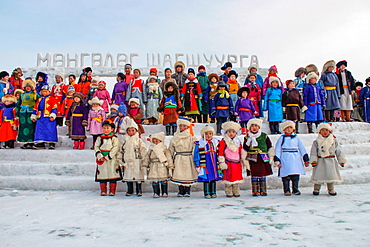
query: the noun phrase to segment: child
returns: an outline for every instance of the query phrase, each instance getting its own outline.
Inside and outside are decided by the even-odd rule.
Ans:
[[[229,74],[232,68],[232,63],[230,62],[226,62],[220,69],[225,72],[221,75],[220,76],[220,80],[221,80],[226,83],[227,83],[227,82],[229,78],[228,74]]]
[[[342,168],[346,162],[345,154],[341,150],[341,146],[335,137],[332,133],[333,131],[332,126],[328,123],[321,123],[318,127],[318,132],[319,134],[316,140],[314,140],[311,148],[310,161],[313,167],[312,176],[310,182],[314,183],[313,195],[319,195],[321,186],[322,183],[327,183],[328,193],[333,196],[337,195],[334,189],[334,182],[341,182],[343,181],[340,175],[338,167],[338,161]]]
[[[126,127],[126,132],[119,156],[119,160],[124,168],[123,182],[126,182],[127,188],[126,196],[131,196],[133,193],[133,183],[135,182],[136,186],[136,190],[137,196],[142,196],[142,188],[141,183],[144,182],[144,174],[143,170],[141,166],[143,157],[145,157],[147,150],[144,142],[140,139],[138,131],[138,126],[132,118]]]
[[[200,140],[195,142],[196,145],[194,151],[194,160],[197,172],[198,172],[198,182],[203,182],[204,192],[204,197],[208,199],[217,197],[216,190],[216,181],[221,180],[223,176],[222,170],[220,168],[217,161],[217,147],[219,143],[218,139],[213,138],[214,132],[214,128],[207,125],[200,131],[201,136]]]
[[[163,121],[163,125],[165,126],[166,130],[166,135],[172,135],[176,132],[177,128],[176,122],[178,118],[180,113],[184,111],[184,109],[182,106],[180,98],[177,84],[169,81],[164,86],[164,96],[161,101],[160,106],[158,109],[158,112],[163,112],[164,116]]]
[[[307,75],[308,84],[304,90],[303,97],[304,105],[308,108],[305,112],[305,119],[304,119],[307,123],[309,133],[313,133],[312,125],[315,121],[317,127],[319,123],[323,121],[323,117],[322,108],[325,107],[325,102],[324,93],[321,89],[317,84],[318,78],[317,74],[314,72],[312,72]]]
[[[91,107],[91,110],[89,110],[88,117],[88,124],[86,130],[90,132],[90,133],[93,137],[93,145],[91,148],[93,151],[95,143],[99,135],[103,133],[102,123],[105,122],[106,116],[104,110],[101,106],[103,103],[103,101],[98,99],[99,98],[95,97],[88,101],[88,102]]]
[[[21,68],[18,67],[13,70],[12,75],[9,79],[9,82],[12,86],[14,90],[21,89],[22,89],[23,81],[21,77],[23,76],[23,72]]]
[[[57,111],[57,104],[54,99],[54,98],[50,96],[50,89],[49,85],[44,85],[40,91],[40,96],[36,102],[34,106],[33,111],[30,118],[34,122],[36,122],[35,132],[34,136],[34,140],[36,143],[35,147],[38,149],[45,149],[45,142],[49,142],[49,149],[55,149],[55,145],[58,141],[58,137],[56,124],[55,120]]]
[[[0,142],[5,142],[4,148],[8,149],[10,148],[14,148],[14,143],[17,137],[18,119],[17,120],[16,108],[16,104],[17,100],[15,96],[9,94],[2,97],[2,101],[4,105],[3,109],[0,110]]]
[[[38,72],[36,75],[36,91],[39,97],[41,95],[41,91],[43,87],[43,86],[48,85],[48,78],[47,74],[46,74],[42,72]]]
[[[286,196],[290,196],[291,194],[289,182],[292,181],[292,191],[294,195],[300,195],[301,193],[298,188],[299,184],[300,175],[305,175],[304,165],[308,166],[309,162],[309,158],[303,144],[298,136],[294,132],[296,124],[292,121],[288,120],[280,124],[280,128],[285,133],[281,136],[280,136],[276,144],[274,162],[279,168],[278,176],[282,178],[284,194]],[[303,157],[304,164],[303,165],[302,158]]]
[[[302,67],[299,67],[295,72],[295,77],[294,82],[296,86],[296,88],[300,94],[302,94],[304,89],[306,85],[306,82],[304,78],[306,74],[306,69]]]
[[[360,94],[361,90],[363,87],[363,83],[358,81],[355,84],[356,88],[355,93],[352,94],[352,98],[353,106],[354,109],[352,113],[352,118],[357,121],[363,122],[363,116],[361,106],[362,108],[362,103],[360,100]]]
[[[85,99],[87,98],[89,90],[90,90],[90,84],[91,84],[87,79],[87,73],[83,72],[80,76],[79,79],[78,84],[75,85],[75,88],[76,92],[81,93],[83,94],[84,98],[84,102],[85,104]]]
[[[239,116],[239,122],[241,126],[242,134],[245,135],[247,134],[247,124],[249,120],[253,118],[253,115],[257,115],[258,113],[255,108],[252,102],[248,97],[249,93],[250,92],[248,87],[243,87],[239,89],[237,94],[239,98],[236,103],[235,108],[235,116]]]
[[[362,104],[362,108],[365,122],[370,122],[370,77],[368,77],[365,82],[365,87],[362,88],[360,94],[360,101]]]
[[[129,105],[127,115],[132,119],[133,119],[138,126],[138,131],[140,135],[144,133],[145,133],[144,129],[142,125],[143,112],[141,108],[140,107],[140,100],[137,98],[131,98],[129,101]]]
[[[190,68],[188,70],[188,78],[185,83],[182,89],[180,89],[181,99],[184,103],[185,111],[185,115],[186,115],[192,118],[196,121],[197,117],[200,113],[201,109],[201,102],[203,94],[198,81],[195,76],[195,72],[194,69]]]
[[[264,100],[264,111],[268,111],[268,120],[271,133],[272,134],[282,134],[279,130],[279,124],[283,119],[282,98],[282,94],[283,92],[279,86],[280,80],[279,78],[271,76],[269,79],[270,80],[269,84],[271,84],[271,87],[267,89]]]
[[[339,82],[340,102],[341,115],[342,121],[346,121],[349,122],[354,121],[351,117],[351,111],[353,111],[353,108],[351,94],[354,93],[355,89],[355,81],[350,71],[347,70],[347,61],[343,60],[336,64],[337,70],[336,68],[336,73]]]
[[[67,117],[69,112],[69,110],[71,106],[74,101],[73,95],[75,92],[75,88],[71,85],[69,85],[67,89],[67,94],[62,104],[63,106],[63,113],[62,111],[63,116]]]
[[[73,95],[74,101],[71,106],[66,119],[66,124],[69,128],[69,138],[74,139],[74,144],[73,149],[81,149],[81,150],[85,148],[85,141],[86,137],[85,128],[88,124],[88,109],[83,102],[84,97],[82,93],[74,93]]]
[[[76,76],[74,74],[70,74],[68,77],[69,85],[74,85],[72,86],[76,85]]]
[[[234,113],[234,109],[232,101],[230,96],[227,90],[226,85],[223,81],[218,81],[218,86],[217,93],[214,98],[213,108],[212,112],[217,120],[217,135],[221,135],[221,125],[226,122],[229,117]]]
[[[56,84],[52,86],[51,95],[56,100],[58,109],[57,114],[56,120],[56,124],[59,126],[63,126],[63,105],[62,103],[65,97],[63,90],[64,90],[65,86],[64,82],[63,84],[64,76],[60,73],[59,73],[55,75],[55,80]]]
[[[295,129],[297,134],[299,133],[298,129],[300,118],[301,110],[299,109],[302,109],[302,113],[303,112],[307,110],[307,108],[304,104],[300,93],[299,92],[295,87],[295,82],[291,80],[287,80],[286,82],[287,88],[282,97],[282,103],[283,109],[286,114],[286,119],[290,120],[294,122],[295,122]]]
[[[162,98],[162,91],[157,81],[157,77],[155,76],[149,76],[147,86],[146,84],[144,95],[144,102],[148,102],[146,104],[146,116],[148,120],[148,124],[157,124],[157,123],[159,119],[159,114],[157,110],[159,106],[159,104]]]
[[[174,65],[175,72],[176,73],[172,74],[172,78],[176,80],[177,85],[178,85],[180,91],[182,89],[184,85],[186,80],[188,79],[188,75],[184,72],[185,70],[185,65],[183,62],[179,61],[177,61]]]
[[[109,196],[114,196],[116,192],[117,181],[122,180],[121,170],[116,156],[119,150],[119,143],[117,138],[114,134],[114,124],[106,121],[102,123],[103,133],[98,137],[95,144],[95,153],[97,166],[96,171],[95,177],[95,181],[100,183],[101,196],[106,196],[108,192],[107,191],[107,184],[109,181]]]
[[[326,103],[325,112],[325,119],[327,122],[334,121],[334,111],[340,109],[340,105],[339,101],[340,95],[340,90],[339,85],[338,78],[334,72],[333,72],[335,64],[334,60],[329,60],[331,61],[326,62],[323,67],[323,71],[320,79],[322,82],[324,86],[325,92],[325,99]]]
[[[122,73],[120,73],[122,72],[118,73],[116,78],[117,82],[114,86],[113,92],[112,95],[112,102],[118,105],[119,105],[123,102],[124,103],[126,103],[126,92],[128,88],[128,84],[125,81],[126,76]]]
[[[90,88],[87,95],[87,101],[91,100],[94,97],[95,93],[98,89],[98,83],[100,82],[100,78],[99,76],[95,76],[92,80],[90,84]]]
[[[129,84],[128,83],[128,87],[126,95],[126,101],[128,101],[132,98],[137,98],[140,100],[138,101],[142,103],[146,102],[144,100],[145,82],[144,80],[140,78],[141,73],[139,69],[135,69],[134,72],[134,77],[133,81]],[[142,110],[143,114],[146,114],[145,113],[145,107],[143,103],[140,107]],[[144,119],[144,115],[143,116]]]
[[[118,115],[118,110],[119,106],[115,104],[112,104],[110,107],[110,113],[107,117],[107,121],[115,123],[114,122],[115,119]]]
[[[154,198],[159,198],[161,193],[163,197],[168,197],[168,186],[167,181],[169,178],[169,168],[173,168],[173,164],[171,154],[164,143],[165,137],[164,131],[159,133],[150,135],[148,140],[152,141],[151,142],[149,149],[143,160],[142,167],[149,169],[148,175],[147,177],[148,181],[152,181],[153,195]]]
[[[3,92],[5,94],[13,95],[14,93],[14,89],[13,85],[9,82],[9,73],[5,71],[1,71],[3,72],[0,72],[0,84],[2,84],[4,85]]]
[[[264,98],[266,94],[268,89],[272,87],[271,83],[272,83],[271,77],[273,77],[274,80],[278,79],[278,84],[282,92],[283,92],[283,87],[280,79],[277,75],[278,72],[277,69],[276,65],[274,65],[270,67],[268,71],[268,75],[265,79],[263,85],[262,91],[262,95]]]
[[[237,133],[241,128],[239,124],[234,122],[226,122],[222,124],[222,128],[225,133],[223,138],[220,142],[218,148],[218,160],[220,168],[223,170],[223,176],[222,180],[225,184],[225,189],[226,197],[240,197],[240,192],[239,183],[243,183],[242,168],[241,157],[242,143],[237,136]]]
[[[125,72],[125,81],[127,84],[128,85],[132,84],[132,83],[134,80],[134,74],[131,74],[132,69],[132,65],[130,64],[125,64],[124,68]]]
[[[115,133],[118,138],[118,139],[121,144],[124,140],[124,136],[126,133],[127,124],[128,124],[131,118],[127,116],[127,108],[124,102],[122,102],[118,108],[117,112],[118,114],[116,118],[114,119],[114,123],[116,127],[115,129]]]
[[[215,123],[215,116],[212,112],[214,102],[214,98],[217,93],[218,85],[218,81],[220,81],[220,79],[218,75],[214,73],[213,73],[208,76],[209,84],[204,97],[205,104],[206,103],[208,104],[209,112],[211,120],[210,123]]]
[[[17,116],[19,120],[19,129],[18,134],[17,141],[25,144],[21,146],[21,149],[34,149],[34,133],[35,125],[30,118],[36,101],[37,97],[35,90],[36,83],[30,79],[25,79],[22,84],[24,91],[20,96],[17,106]]]
[[[249,130],[248,135],[245,136],[243,146],[243,154],[242,159],[247,169],[247,174],[251,176],[252,190],[252,196],[267,196],[266,176],[273,174],[271,167],[274,161],[275,152],[270,139],[267,134],[261,131],[263,121],[259,119],[251,119],[248,123],[248,128]]]
[[[167,82],[171,82],[176,84],[177,86],[176,80],[171,77],[172,73],[172,70],[170,68],[166,68],[164,72],[165,76],[165,77],[161,82],[160,86],[162,91],[165,91],[165,85]]]
[[[198,68],[198,72],[197,77],[196,77],[200,85],[201,91],[202,89],[202,94],[205,95],[207,90],[209,86],[209,80],[206,74],[206,71],[205,66],[201,65]],[[209,108],[207,100],[206,100],[204,96],[201,101],[202,108],[200,113],[202,114],[200,116],[199,114],[198,121],[200,123],[208,123],[208,120]]]
[[[198,174],[195,168],[193,155],[195,144],[196,138],[190,131],[191,124],[190,120],[182,117],[177,120],[178,130],[170,141],[169,148],[174,161],[174,168],[172,174],[171,182],[178,185],[179,191],[177,197],[190,197],[190,187],[195,184],[198,178]]]
[[[255,110],[259,113],[255,115],[258,118],[263,116],[262,98],[261,96],[262,92],[260,87],[256,81],[256,77],[257,78],[255,74],[249,74],[247,80],[248,78],[247,84],[244,85],[248,88],[249,88],[250,92],[249,91],[248,97],[252,102],[255,108]]]
[[[245,85],[250,83],[250,81],[251,81],[249,76],[254,75],[256,79],[255,78],[255,83],[259,86],[260,90],[263,86],[263,79],[261,75],[257,73],[258,69],[258,66],[255,64],[253,64],[248,67],[249,74],[245,80],[244,86]]]
[[[107,115],[109,112],[109,104],[111,104],[112,103],[109,92],[106,89],[106,82],[104,81],[100,81],[98,84],[98,88],[96,92],[94,93],[94,97],[98,97],[100,99],[98,100],[103,100],[103,103],[101,107],[102,107]]]
[[[238,101],[238,96],[237,94],[238,90],[240,87],[237,81],[238,74],[237,74],[235,70],[231,70],[228,75],[229,78],[227,82],[228,87],[230,96],[232,100],[233,104],[233,106],[235,106],[237,99]]]
[[[91,68],[92,67],[87,67],[82,70],[84,74],[85,72],[87,77],[86,79],[90,84],[92,81],[92,72],[93,72]]]

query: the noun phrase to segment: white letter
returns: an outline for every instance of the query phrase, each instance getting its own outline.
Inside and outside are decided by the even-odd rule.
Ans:
[[[92,67],[102,67],[102,54],[100,53],[92,53]],[[95,64],[96,63],[98,64]]]
[[[37,67],[41,67],[41,62],[46,62],[46,67],[49,67],[50,65],[51,55],[50,53],[46,53],[45,57],[43,58],[41,53],[38,53],[37,56]]]
[[[90,54],[88,53],[81,53],[81,67],[84,67],[84,58],[90,56]]]
[[[118,55],[117,53],[117,67],[124,67],[125,64],[127,64],[127,54],[123,53],[119,53]],[[124,56],[124,59],[119,58],[122,56]]]
[[[111,53],[107,53],[106,56],[105,60],[104,67],[108,67],[108,63],[110,59],[110,65],[111,63],[110,67],[115,67],[114,63],[113,56]]]
[[[151,64],[150,61],[149,54],[147,54],[147,67],[159,67],[160,65],[160,55],[158,52],[157,57],[157,64],[155,64],[155,54],[153,53],[151,54],[152,60],[151,58],[152,62]]]
[[[190,61],[189,56],[190,55],[186,54],[187,66],[188,67],[195,67],[199,66],[199,54],[198,57],[198,62],[196,65],[194,54],[191,54],[191,58],[192,58]]]
[[[259,66],[258,59],[256,55],[252,55],[251,58],[250,66],[251,65],[253,65],[257,67],[258,69]]]
[[[138,57],[139,55],[136,53],[130,53],[130,62],[131,66],[133,63],[133,59],[134,57]]]
[[[183,56],[185,55],[181,53],[177,53],[176,55],[175,53],[175,62],[179,61],[179,57],[182,56]]]
[[[210,67],[212,63],[213,57],[212,53],[209,59],[207,59],[206,54],[203,54],[204,59],[205,57],[206,62],[208,62],[208,65],[205,66]]]
[[[169,67],[172,68],[172,62],[171,55],[169,54],[165,54],[163,60],[163,68],[164,68],[166,63],[169,63]]]
[[[65,67],[65,59],[64,54],[58,53],[57,53],[53,55],[53,66],[56,67]],[[57,64],[60,63],[59,65]]]
[[[246,55],[240,55],[240,68],[243,68],[243,60],[244,58],[248,58],[250,56]]]
[[[78,55],[79,54],[75,53],[75,58],[71,58],[69,52],[67,55],[67,67],[71,67],[70,64],[71,62],[75,62],[75,66],[73,67],[78,67]]]
[[[228,55],[228,61],[232,63],[232,64],[236,64],[237,62],[237,56],[235,55]]]
[[[217,56],[218,55],[214,54],[217,61],[219,62],[219,66],[223,66],[224,64],[225,55],[223,53],[221,61]]]

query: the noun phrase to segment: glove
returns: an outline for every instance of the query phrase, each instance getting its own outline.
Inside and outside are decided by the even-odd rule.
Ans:
[[[317,165],[317,163],[312,163],[312,165],[311,163],[312,167],[316,167]]]
[[[228,167],[226,163],[225,162],[221,162],[220,164],[219,162],[219,166],[221,170],[226,170]]]
[[[303,106],[301,110],[303,112],[304,112],[309,108],[307,106]]]

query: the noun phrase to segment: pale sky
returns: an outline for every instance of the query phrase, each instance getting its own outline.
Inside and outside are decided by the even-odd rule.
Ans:
[[[48,1],[44,0],[34,1],[11,1],[1,0],[0,20],[2,31],[0,50],[0,69],[10,72],[16,67],[35,67],[37,53],[89,53],[98,52],[115,54],[120,53],[138,53],[143,56],[147,53],[224,54],[238,54],[257,55],[261,67],[266,68],[275,64],[283,81],[294,77],[294,71],[299,67],[314,63],[321,72],[322,66],[327,60],[347,60],[349,69],[355,78],[363,82],[370,74],[369,62],[370,30],[370,1],[317,0],[309,1],[288,0],[284,1],[262,1],[238,0],[220,1],[216,0],[196,1],[192,0],[182,1],[141,1],[137,0],[127,1],[123,0],[117,1],[110,0],[102,1]]]

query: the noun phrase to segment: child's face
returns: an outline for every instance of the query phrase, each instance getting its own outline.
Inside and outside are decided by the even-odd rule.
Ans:
[[[153,79],[150,79],[149,83],[156,83],[156,79],[152,78]]]
[[[96,81],[92,81],[91,84],[92,87],[97,87],[98,86],[98,82]]]
[[[250,131],[253,133],[257,133],[259,131],[260,127],[258,125],[252,124],[250,127]]]
[[[44,81],[43,77],[39,76],[38,77],[37,81],[40,82]]]
[[[127,131],[126,131],[129,136],[132,136],[136,134],[137,132],[138,131],[134,128],[128,128]]]
[[[98,84],[98,88],[99,90],[103,90],[105,87],[105,85],[103,84]]]
[[[103,128],[103,133],[106,135],[110,134],[113,130],[113,128],[109,125],[104,125]]]
[[[5,105],[9,105],[13,103],[12,101],[7,100],[5,101],[4,102]]]
[[[228,67],[224,70],[227,75],[231,70],[233,68],[230,67]]]
[[[242,93],[242,97],[245,98],[249,97],[248,96],[248,92],[247,91],[243,91]]]
[[[81,102],[81,99],[78,97],[74,97],[74,102],[79,103],[77,102]]]
[[[227,133],[228,137],[233,138],[237,135],[236,134],[235,130],[230,129],[230,130],[227,131]]]
[[[236,80],[236,76],[234,75],[232,75],[228,78],[230,78],[230,80]]]
[[[330,131],[327,129],[321,129],[320,131],[320,135],[322,135],[324,137],[328,137],[330,135]]]
[[[139,78],[140,77],[140,73],[137,69],[136,71],[135,69],[134,74],[135,79]]]
[[[251,73],[255,74],[257,71],[257,69],[255,68],[251,68],[250,70],[250,74]]]
[[[118,115],[119,117],[123,117],[125,115],[123,113],[119,112]],[[113,112],[112,110],[111,112]]]
[[[181,66],[177,66],[176,68],[176,72],[180,73],[181,71],[182,73],[182,67]]]
[[[150,71],[150,76],[156,76],[156,73],[154,71]]]
[[[305,74],[306,73],[301,73],[300,78],[304,78]]]
[[[46,96],[50,94],[49,90],[42,90],[41,93],[42,96]]]
[[[195,74],[191,73],[188,73],[188,78],[192,79],[195,78]]]
[[[217,81],[218,80],[214,77],[212,77],[211,80],[212,83],[216,83]]]
[[[225,86],[221,86],[220,85],[219,90],[226,90],[226,87]]]
[[[153,138],[152,141],[152,143],[156,145],[160,143],[161,141],[155,138]]]
[[[209,131],[205,133],[205,138],[207,141],[212,140],[213,136],[213,132],[211,131]]]
[[[69,81],[70,83],[75,82],[75,78],[73,76],[69,76]]]
[[[87,74],[87,76],[91,77],[92,73],[92,71],[88,71]]]
[[[87,77],[86,75],[82,75],[81,77],[81,81],[86,81]]]
[[[114,107],[113,109],[112,107],[111,112],[117,112],[117,111]]]
[[[93,102],[92,107],[98,107],[101,106],[97,103],[94,103]]]
[[[312,78],[309,80],[309,84],[310,83],[314,85],[317,83],[317,79],[316,78]]]
[[[61,83],[62,81],[63,80],[59,77],[56,77],[55,80],[57,84]]]
[[[359,91],[363,88],[361,86],[357,86],[356,89],[358,91]]]
[[[289,126],[285,128],[284,131],[285,134],[289,134],[293,133],[294,129],[290,126]]]
[[[175,90],[174,89],[172,86],[169,86],[167,89],[167,91],[171,92]]]
[[[333,66],[329,66],[327,69],[328,72],[332,72],[334,69],[334,67]]]
[[[138,104],[134,102],[131,102],[130,105],[131,108],[137,108],[138,106]]]
[[[250,76],[249,79],[249,81],[254,82],[255,82],[256,78],[255,76]]]
[[[68,96],[71,96],[76,92],[73,90],[69,91],[68,92]]]
[[[276,71],[274,70],[269,70],[269,72],[268,70],[269,74],[276,74]]]
[[[131,72],[131,67],[127,66],[125,68],[125,72],[126,74],[130,74]]]
[[[279,84],[277,81],[273,81],[271,84],[272,87],[277,88]]]
[[[170,78],[172,74],[172,71],[170,70],[166,70],[165,75],[166,78]]]
[[[342,71],[344,71],[346,68],[346,66],[344,65],[342,65],[338,68]]]
[[[204,72],[206,70],[204,69],[199,69],[198,72]]]
[[[182,132],[188,129],[189,127],[185,125],[181,124],[179,126],[180,132]]]
[[[29,86],[26,86],[25,89],[27,91],[31,91],[33,89]]]
[[[288,84],[288,88],[291,89],[293,89],[295,87],[295,83],[292,82]]]

